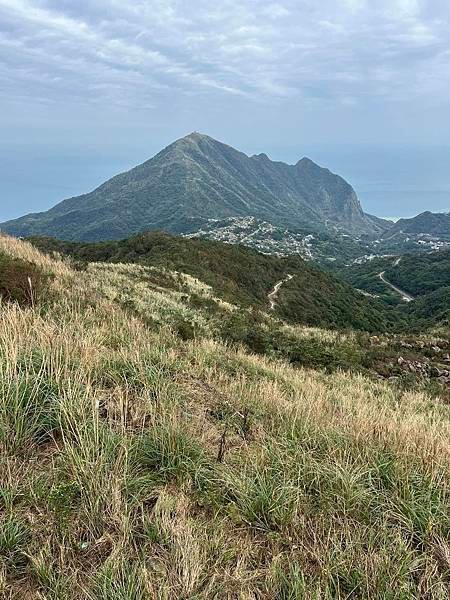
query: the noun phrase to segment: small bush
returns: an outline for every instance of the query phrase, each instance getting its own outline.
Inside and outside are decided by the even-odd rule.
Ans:
[[[79,500],[81,491],[79,485],[75,482],[63,482],[54,485],[50,490],[48,497],[48,504],[50,509],[60,520],[64,520],[74,507],[75,507]]]
[[[21,306],[32,306],[39,302],[47,288],[49,276],[44,273],[35,265],[26,261],[16,258],[12,258],[0,253],[0,297],[9,302],[16,302]]]
[[[339,369],[350,370],[360,368],[363,358],[363,354],[360,348],[349,343],[341,343],[325,344],[322,339],[310,337],[312,338],[306,338],[297,343],[288,351],[289,361],[293,364],[314,368],[324,368],[328,371],[332,371]]]
[[[196,336],[196,332],[195,328],[193,324],[185,320],[179,320],[175,325],[175,330],[178,336],[184,341],[188,341],[194,339]]]

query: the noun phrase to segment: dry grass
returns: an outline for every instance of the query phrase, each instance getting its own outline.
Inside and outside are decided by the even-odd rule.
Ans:
[[[309,371],[229,348],[205,337],[183,343],[170,329],[170,320],[185,308],[178,294],[147,288],[122,266],[90,268],[87,272],[75,272],[64,262],[45,258],[25,243],[0,237],[0,250],[33,262],[53,275],[51,301],[33,309],[4,303],[0,310],[0,595],[6,599],[142,600],[147,599],[316,599],[349,598],[373,599],[448,598],[450,570],[448,469],[450,444],[448,407],[420,393],[403,393],[385,383],[374,383],[358,375]],[[141,309],[134,317],[123,308],[118,293],[124,287]],[[149,327],[139,315],[148,309],[161,316],[161,327]]]

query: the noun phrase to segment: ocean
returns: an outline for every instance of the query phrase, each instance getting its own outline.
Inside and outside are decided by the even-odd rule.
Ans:
[[[310,147],[306,149],[312,159],[342,176],[355,188],[365,211],[381,217],[410,217],[426,210],[434,212],[450,212],[450,147],[423,147],[400,145],[382,147],[378,146]]]

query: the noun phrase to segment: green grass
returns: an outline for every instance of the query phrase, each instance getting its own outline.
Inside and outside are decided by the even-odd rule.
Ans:
[[[184,431],[177,423],[173,423],[163,417],[155,420],[142,435],[136,437],[131,450],[131,460],[138,472],[147,475],[156,483],[164,484],[173,481],[182,482],[186,480],[194,480],[198,472],[207,465],[208,461],[203,449],[188,430]]]
[[[0,440],[7,453],[24,453],[32,451],[34,447],[46,442],[57,427],[56,404],[59,399],[54,388],[42,375],[35,377],[18,373],[16,377],[0,376]]]
[[[142,575],[137,567],[124,561],[117,564],[107,565],[98,573],[92,591],[88,592],[88,598],[94,600],[145,600],[149,597],[146,588]]]
[[[30,533],[29,529],[24,522],[13,516],[5,516],[0,521],[0,563],[5,567],[7,571],[22,572],[26,565],[27,561],[26,551],[30,540]]]

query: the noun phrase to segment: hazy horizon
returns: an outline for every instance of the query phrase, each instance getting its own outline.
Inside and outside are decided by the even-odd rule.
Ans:
[[[0,221],[47,209],[65,198],[88,192],[110,177],[151,157],[165,146],[193,130],[204,132],[247,153],[266,152],[272,159],[293,162],[306,155],[347,179],[355,188],[366,211],[385,217],[411,216],[423,210],[442,211],[450,210],[450,110],[450,4],[442,0],[324,0],[321,4],[311,0],[226,0],[217,5],[198,0],[195,10],[176,0],[91,0],[81,3],[46,0],[0,0],[0,124],[2,135],[0,142]]]
[[[417,147],[394,145],[388,147],[360,145],[338,146],[306,145],[295,147],[266,147],[254,145],[236,147],[250,155],[265,152],[273,160],[280,160],[293,164],[305,155],[343,177],[353,185],[365,211],[383,218],[395,218],[410,217],[426,210],[437,212],[450,212],[450,177],[448,173],[448,165],[450,161],[450,147]],[[0,222],[15,218],[31,212],[45,211],[64,199],[90,192],[111,177],[149,159],[163,148],[153,149],[149,155],[144,155],[145,148],[127,149],[110,154],[94,149],[79,149],[72,154],[35,152],[31,149],[23,149],[24,162],[17,164],[13,157],[0,153],[0,177],[6,195],[14,201],[0,206]],[[21,174],[24,168],[28,174],[25,180]]]

